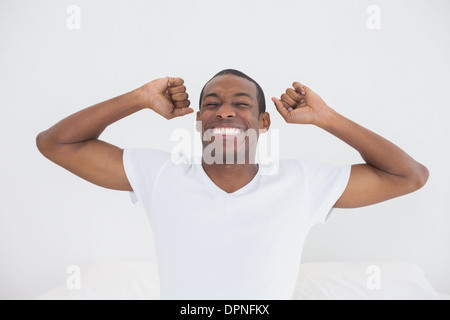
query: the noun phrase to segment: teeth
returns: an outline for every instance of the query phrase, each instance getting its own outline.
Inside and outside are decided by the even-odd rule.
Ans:
[[[213,134],[228,135],[238,135],[242,133],[243,132],[241,129],[235,128],[214,128],[212,131]]]

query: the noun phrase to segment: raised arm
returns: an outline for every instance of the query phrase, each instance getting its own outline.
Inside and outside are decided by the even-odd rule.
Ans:
[[[353,208],[365,206],[377,203],[413,192],[421,188],[427,181],[429,174],[428,169],[416,161],[404,151],[391,142],[369,130],[344,117],[331,108],[311,89],[295,81],[293,88],[289,88],[280,100],[275,98],[272,99],[281,115],[288,123],[309,124],[315,125],[334,135],[354,148],[360,153],[366,164],[352,165],[349,182],[344,192],[333,207],[339,208]]]
[[[36,138],[36,146],[45,157],[76,175],[90,182],[103,187],[118,190],[133,191],[126,176],[122,161],[123,149],[98,139],[107,126],[140,110],[148,108],[154,111],[168,119],[192,113],[193,109],[189,108],[190,103],[183,79],[167,77],[155,80],[137,89],[125,94],[79,111],[58,122],[50,128],[38,134]]]

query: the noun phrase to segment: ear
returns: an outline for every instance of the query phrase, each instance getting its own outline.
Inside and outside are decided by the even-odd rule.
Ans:
[[[202,122],[200,120],[200,112],[198,111],[196,115],[196,131],[200,133],[201,133],[202,129]]]
[[[259,127],[261,131],[265,132],[269,130],[271,122],[270,118],[270,114],[267,112],[265,112],[261,114],[259,120]]]

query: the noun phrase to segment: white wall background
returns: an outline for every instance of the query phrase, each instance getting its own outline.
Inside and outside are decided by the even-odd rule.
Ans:
[[[151,231],[144,210],[131,204],[127,192],[107,190],[89,183],[50,162],[39,153],[35,145],[35,136],[63,118],[81,109],[131,90],[153,79],[169,75],[184,77],[195,108],[202,85],[217,72],[225,68],[240,69],[256,79],[265,90],[272,119],[272,128],[281,128],[281,157],[298,157],[332,163],[361,163],[359,154],[339,140],[315,127],[284,124],[269,99],[279,95],[297,79],[315,90],[338,112],[391,140],[429,168],[431,175],[427,185],[418,192],[377,205],[351,210],[337,210],[327,224],[315,227],[309,235],[304,252],[304,261],[347,260],[396,260],[416,262],[426,271],[426,276],[437,290],[450,293],[450,217],[449,213],[450,175],[448,168],[450,111],[445,96],[450,86],[450,39],[449,0],[338,0],[306,1],[296,0],[152,1],[124,0],[119,1],[55,0],[30,1],[0,0],[0,298],[32,298],[51,288],[65,285],[67,266],[73,264],[83,267],[98,259],[109,258],[154,259]],[[150,147],[170,151],[175,144],[169,138],[175,128],[194,129],[194,115],[169,122],[148,110],[143,110],[108,127],[100,138],[121,147]],[[66,25],[68,5],[77,4],[81,10],[81,30],[69,30]],[[369,30],[366,25],[368,5],[378,5],[381,10],[381,30]]]

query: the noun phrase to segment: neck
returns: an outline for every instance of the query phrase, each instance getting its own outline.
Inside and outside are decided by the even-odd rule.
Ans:
[[[248,164],[250,163],[242,164],[207,164],[202,160],[202,166],[204,170],[209,177],[215,184],[226,192],[231,193],[235,191],[240,189],[246,185],[254,178],[257,173],[259,168],[258,164]]]

